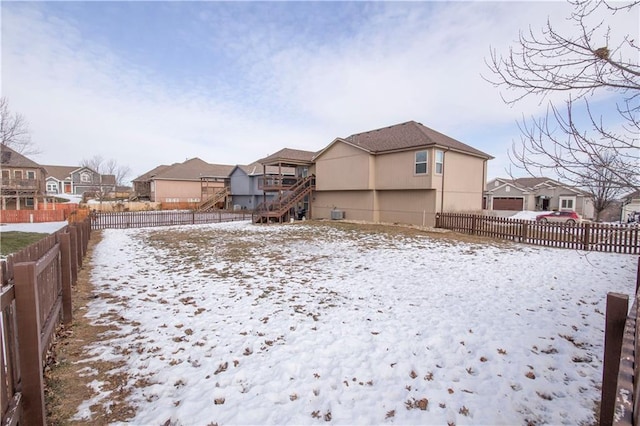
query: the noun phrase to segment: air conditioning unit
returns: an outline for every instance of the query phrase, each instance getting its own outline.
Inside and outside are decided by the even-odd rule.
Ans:
[[[340,220],[345,218],[345,212],[341,210],[332,210],[331,213],[331,219],[334,220]]]
[[[233,208],[234,211],[241,210],[242,206],[241,208],[241,205],[235,204],[234,203]]]

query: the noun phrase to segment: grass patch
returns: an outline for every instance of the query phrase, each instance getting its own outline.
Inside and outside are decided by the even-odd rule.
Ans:
[[[29,245],[38,241],[50,234],[44,233],[23,232],[17,231],[0,232],[0,254],[4,256],[14,253],[21,250]]]

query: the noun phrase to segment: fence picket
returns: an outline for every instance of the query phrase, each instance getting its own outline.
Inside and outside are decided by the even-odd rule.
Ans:
[[[183,225],[215,223],[243,220],[247,220],[251,218],[251,214],[246,212],[228,211],[201,212],[193,211],[140,211],[138,212],[95,212],[91,214],[91,229],[95,230],[104,229],[118,229]]]
[[[540,246],[591,251],[597,251],[634,254],[640,254],[640,227],[635,226],[601,224],[588,222],[577,224],[545,223],[525,220],[456,213],[440,213],[436,215],[436,227],[479,236],[511,240]]]

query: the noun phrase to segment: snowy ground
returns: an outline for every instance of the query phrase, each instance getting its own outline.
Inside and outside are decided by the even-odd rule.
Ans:
[[[270,424],[574,424],[593,421],[594,401],[600,399],[605,301],[608,290],[629,294],[634,290],[636,256],[508,245],[464,243],[420,234],[387,233],[318,225],[257,226],[240,222],[213,225],[130,230],[105,230],[91,260],[97,298],[88,306],[88,314],[97,324],[112,324],[115,315],[121,330],[109,332],[109,340],[91,346],[93,359],[125,360],[131,404],[138,409],[130,424]],[[92,404],[109,404],[109,395],[98,380],[91,384],[100,394],[80,405],[75,419],[90,421]],[[92,374],[91,369],[79,364],[82,374]]]
[[[50,234],[55,232],[67,225],[68,225],[68,221],[63,221],[59,222],[53,222],[31,223],[20,223],[0,224],[0,233],[3,232],[16,231],[23,232],[44,233],[48,233]]]

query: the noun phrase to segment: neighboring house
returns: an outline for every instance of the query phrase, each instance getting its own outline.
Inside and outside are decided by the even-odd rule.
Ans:
[[[337,138],[314,157],[316,178],[312,218],[324,219],[339,217],[343,214],[348,219],[434,226],[436,212],[478,212],[482,210],[482,199],[486,173],[487,161],[494,157],[414,121],[352,135],[346,138]]]
[[[116,192],[116,180],[114,175],[103,175],[87,167],[77,166],[67,166],[45,165],[46,173],[46,193],[51,196],[68,194],[73,195],[81,195],[87,192],[91,192],[101,195],[105,195]]]
[[[172,166],[164,165],[160,165],[138,177],[132,181],[133,185],[133,198],[138,199],[142,199],[151,201],[151,183],[154,177],[160,173]],[[177,165],[179,163],[174,163],[173,166]]]
[[[280,170],[276,167],[272,166],[267,167],[265,175],[265,169],[262,164],[257,162],[249,165],[238,165],[234,167],[230,174],[230,186],[233,209],[240,209],[253,210],[262,202],[271,200],[275,197],[275,193],[264,192],[263,188],[264,176],[269,176],[273,177],[278,176],[280,171],[286,178],[295,178],[295,169],[288,168],[284,170]]]
[[[575,211],[587,219],[592,219],[594,215],[593,203],[588,193],[577,188],[565,185],[552,179],[542,177],[540,178],[522,178],[514,179],[496,178],[488,182],[484,193],[483,208],[492,211],[510,212],[527,210],[534,211],[569,210]]]
[[[259,179],[258,187],[264,192],[262,203],[257,206],[256,213],[257,220],[261,222],[276,220],[281,221],[293,218],[312,217],[312,194],[315,188],[315,168],[313,160],[316,152],[289,148],[285,148],[257,161],[263,166],[263,177]],[[275,173],[268,173],[271,169]]]
[[[639,190],[624,196],[622,203],[622,209],[620,221],[624,223],[631,221],[640,222],[640,190]]]
[[[193,158],[181,163],[177,163],[170,166],[159,166],[133,180],[135,190],[139,197],[146,197],[148,192],[148,197],[150,201],[166,203],[203,203],[210,202],[218,207],[229,208],[230,204],[229,183],[229,175],[234,166],[208,163],[198,158]]]
[[[33,161],[3,144],[0,144],[0,164],[2,183],[0,206],[2,210],[8,210],[37,209],[40,202],[44,202],[45,192],[45,171],[42,166]]]

